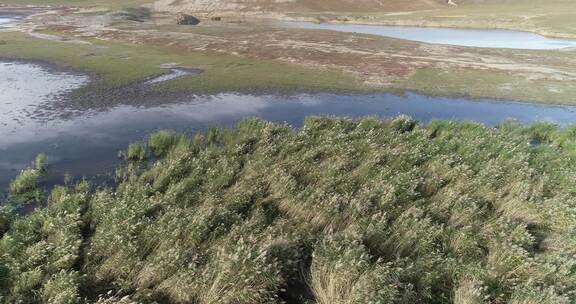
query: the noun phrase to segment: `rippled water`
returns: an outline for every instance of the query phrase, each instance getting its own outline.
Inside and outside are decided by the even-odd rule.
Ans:
[[[415,41],[436,44],[441,44],[461,46],[491,48],[529,49],[542,50],[549,50],[576,47],[576,40],[548,38],[534,33],[503,30],[482,30],[464,29],[421,27],[367,25],[347,24],[323,23],[318,24],[310,22],[280,22],[279,25],[288,28],[315,29],[330,30],[344,32],[368,34]]]
[[[38,106],[45,102],[57,99],[59,95],[80,87],[88,81],[88,77],[63,72],[53,71],[49,71],[37,65],[28,63],[12,63],[0,62],[0,125],[3,139],[0,139],[0,148],[1,142],[9,140],[9,138],[34,137],[37,131],[42,129],[46,126],[38,120],[38,116],[42,116],[38,111]]]
[[[576,122],[576,107],[565,107],[515,103],[497,102],[490,100],[470,100],[458,98],[429,97],[416,94],[394,95],[386,94],[374,95],[300,94],[285,95],[221,94],[183,98],[182,103],[148,108],[125,106],[118,106],[108,111],[86,114],[66,120],[57,119],[44,122],[34,115],[39,104],[47,102],[62,93],[78,87],[87,81],[87,77],[46,70],[38,65],[17,63],[1,63],[0,70],[0,108],[0,188],[5,188],[8,182],[40,152],[47,153],[51,167],[51,181],[60,182],[66,171],[77,177],[85,176],[106,181],[118,162],[117,153],[131,142],[144,139],[148,133],[161,129],[171,129],[190,133],[214,126],[232,126],[245,117],[257,117],[276,122],[286,122],[296,127],[300,126],[307,115],[330,115],[354,117],[374,116],[385,117],[406,114],[425,122],[435,119],[471,120],[493,125],[508,119],[515,119],[522,122],[547,121],[563,124]]]

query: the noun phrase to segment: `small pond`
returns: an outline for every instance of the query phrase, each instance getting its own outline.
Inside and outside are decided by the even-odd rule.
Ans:
[[[576,40],[548,38],[537,34],[526,32],[503,30],[484,30],[428,27],[391,26],[373,25],[346,24],[328,23],[298,22],[279,22],[278,25],[287,28],[310,29],[329,30],[343,32],[367,34],[435,44],[442,44],[460,46],[490,48],[525,49],[542,50],[551,50],[572,47],[576,47]]]

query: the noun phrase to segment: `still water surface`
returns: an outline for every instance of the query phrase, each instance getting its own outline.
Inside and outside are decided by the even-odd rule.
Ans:
[[[298,22],[280,22],[279,25],[288,28],[329,30],[343,32],[367,34],[422,42],[436,44],[441,44],[461,46],[489,48],[527,49],[540,50],[551,50],[572,47],[576,47],[576,40],[548,38],[537,34],[526,32],[503,30],[481,30],[448,28],[394,26],[368,25],[326,23]]]

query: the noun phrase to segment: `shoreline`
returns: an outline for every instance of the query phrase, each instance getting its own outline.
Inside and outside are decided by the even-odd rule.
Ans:
[[[289,99],[298,97],[333,96],[337,97],[367,99],[391,97],[407,98],[411,95],[421,99],[437,99],[460,104],[472,103],[550,108],[576,110],[576,105],[572,104],[531,102],[531,101],[500,98],[479,97],[462,94],[454,94],[448,95],[427,93],[423,91],[408,89],[391,89],[387,91],[336,90],[315,90],[292,88],[248,89],[242,90],[223,90],[212,92],[201,92],[190,90],[181,90],[177,91],[163,90],[162,83],[148,85],[149,78],[117,87],[103,86],[98,81],[98,75],[80,72],[70,68],[64,68],[45,60],[25,59],[15,59],[0,57],[0,63],[15,63],[35,65],[48,72],[60,73],[89,77],[82,87],[55,96],[51,100],[43,102],[37,106],[37,110],[55,115],[43,117],[36,117],[35,120],[42,121],[68,120],[86,115],[90,116],[109,111],[117,107],[131,107],[135,109],[148,109],[184,105],[194,99],[226,95],[247,95],[257,97],[272,97],[280,99]],[[110,103],[90,103],[105,99]],[[136,99],[139,103],[133,103]]]
[[[52,116],[47,121],[77,117],[90,112],[103,112],[118,106],[132,106],[136,108],[152,108],[162,106],[176,105],[186,103],[183,99],[224,94],[229,94],[263,96],[276,96],[280,98],[288,98],[301,95],[330,95],[352,97],[376,97],[389,95],[401,97],[412,94],[428,98],[436,98],[465,100],[465,102],[475,102],[499,104],[516,104],[536,106],[550,108],[576,108],[576,104],[557,102],[542,102],[518,99],[478,96],[454,93],[450,94],[437,94],[424,90],[396,88],[392,87],[380,89],[348,89],[336,90],[290,87],[278,87],[229,90],[201,91],[174,89],[169,87],[170,82],[176,78],[151,84],[150,80],[171,74],[166,67],[166,73],[147,77],[130,83],[117,86],[107,85],[101,82],[102,76],[94,72],[80,71],[54,63],[44,59],[24,58],[13,58],[0,56],[0,63],[15,63],[35,65],[49,72],[88,77],[86,84],[69,92],[59,95],[56,99],[39,105],[37,109],[44,111],[57,112],[61,111],[61,115]],[[198,73],[198,69],[183,67],[174,67],[178,69],[188,70]],[[201,76],[202,72],[195,74],[185,75],[181,77]],[[138,99],[139,103],[128,102]],[[97,103],[105,99],[107,103]],[[79,99],[85,103],[78,103]]]

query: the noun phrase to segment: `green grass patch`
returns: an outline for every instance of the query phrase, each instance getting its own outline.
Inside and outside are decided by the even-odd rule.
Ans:
[[[7,43],[0,45],[0,57],[44,60],[77,70],[95,73],[100,76],[99,86],[120,86],[140,81],[152,76],[167,72],[158,66],[162,64],[175,62],[180,65],[204,69],[206,71],[199,75],[185,77],[164,83],[159,89],[204,93],[240,90],[268,90],[289,89],[312,90],[359,90],[362,86],[351,76],[325,71],[317,71],[267,60],[255,60],[223,55],[210,55],[191,52],[184,52],[158,47],[92,40],[90,45],[56,42],[33,38],[21,33],[0,33],[0,39]]]
[[[145,148],[142,144],[138,143],[133,143],[128,146],[128,148],[125,153],[125,159],[127,160],[136,161],[140,161],[145,159],[146,157],[146,152]]]
[[[40,202],[42,195],[42,191],[38,188],[38,184],[42,176],[41,172],[33,168],[22,170],[19,174],[9,185],[9,194],[16,202],[21,203],[33,203]]]
[[[36,156],[32,166],[21,171],[18,175],[9,185],[9,189],[10,199],[17,204],[21,204],[40,203],[43,198],[43,192],[39,185],[40,182],[47,173],[47,159],[45,154],[41,153]]]
[[[185,149],[189,146],[189,142],[187,138],[181,134],[169,131],[158,131],[158,132],[151,134],[148,143],[148,145],[153,154],[158,157],[165,156],[170,150],[175,149],[176,146],[181,146],[179,147]]]
[[[567,81],[539,80],[533,80],[520,76],[515,76],[495,71],[485,71],[466,69],[449,69],[445,70],[431,69],[420,69],[405,81],[399,82],[394,85],[401,88],[422,92],[431,95],[479,97],[514,100],[530,102],[557,104],[576,104],[576,87]]]

